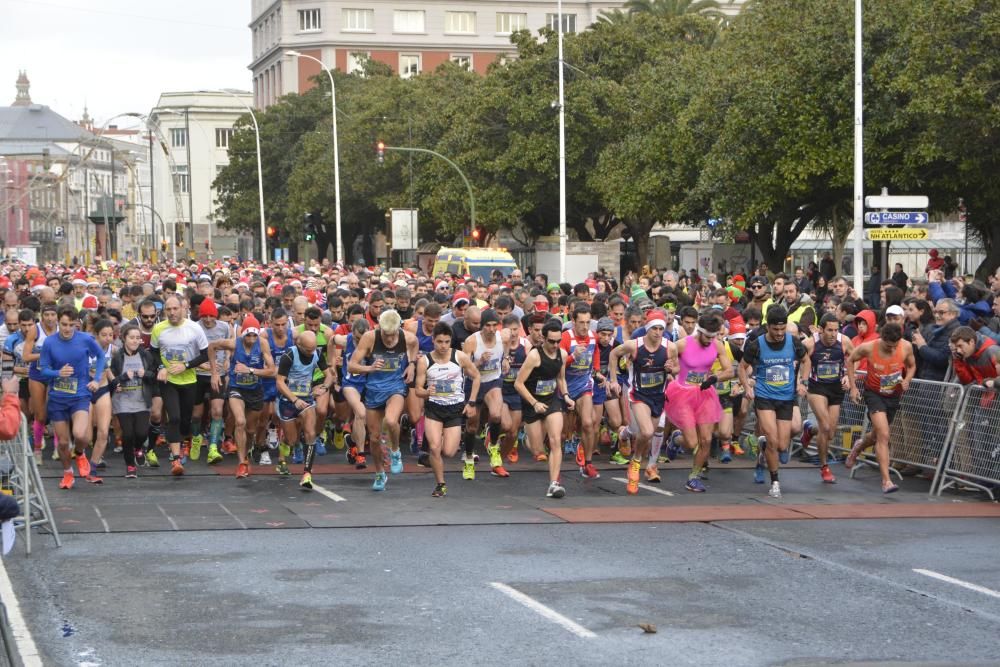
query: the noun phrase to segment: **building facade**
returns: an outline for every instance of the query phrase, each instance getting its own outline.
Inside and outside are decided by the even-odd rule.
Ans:
[[[223,230],[215,217],[216,195],[213,185],[216,176],[229,162],[228,150],[234,124],[254,101],[250,92],[193,91],[195,92],[163,92],[147,118],[157,146],[153,151],[152,172],[153,193],[149,198],[156,212],[153,235],[157,250],[167,253],[167,257],[219,258],[225,256],[252,256],[254,241],[250,237]]]

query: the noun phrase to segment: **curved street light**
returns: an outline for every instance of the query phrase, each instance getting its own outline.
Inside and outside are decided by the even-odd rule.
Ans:
[[[223,89],[219,91],[228,94],[238,101],[246,110],[250,114],[255,132],[256,144],[256,153],[258,177],[260,230],[260,236],[261,264],[267,264],[267,242],[263,187],[262,164],[259,126],[254,112],[248,104],[232,90],[228,89]]]

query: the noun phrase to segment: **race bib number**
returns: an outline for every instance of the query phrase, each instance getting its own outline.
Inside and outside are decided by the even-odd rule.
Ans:
[[[187,361],[188,350],[185,348],[166,348],[163,352],[163,357],[164,361],[169,363],[176,362],[186,363]]]
[[[707,376],[707,373],[701,372],[703,373],[688,371],[685,382],[689,385],[701,385],[705,380]]]
[[[380,358],[383,360],[384,364],[378,372],[391,372],[398,371],[401,367],[401,357],[397,355],[376,355],[376,361]]]
[[[540,397],[552,395],[555,391],[556,387],[556,379],[550,380],[539,380],[536,385],[535,395]]]
[[[439,380],[434,382],[434,389],[433,396],[438,397],[443,397],[452,395],[455,391],[455,385],[454,381],[448,380]]]
[[[664,384],[665,378],[665,374],[662,370],[657,372],[640,373],[640,388],[653,388]]]
[[[311,391],[311,379],[295,379],[287,381],[289,389],[294,395],[302,397],[309,396]]]
[[[723,395],[732,393],[732,380],[725,380],[727,381],[722,381],[717,384],[717,394]]]
[[[74,377],[60,377],[55,380],[52,386],[53,391],[70,394],[76,394],[78,389],[78,379]]]
[[[236,383],[241,386],[254,386],[257,382],[257,377],[252,373],[238,373],[235,375]]]
[[[834,380],[840,378],[840,363],[818,363],[816,370],[816,375],[819,380]]]
[[[578,357],[574,357],[574,360],[570,367],[573,370],[579,372],[584,372],[589,371],[593,364],[593,354],[589,352],[586,352]]]
[[[769,385],[777,387],[789,385],[791,378],[791,369],[785,365],[775,365],[767,368],[765,375],[765,382]]]
[[[883,394],[893,394],[901,383],[902,379],[902,372],[894,372],[896,373],[887,374],[880,377],[880,392]]]
[[[141,389],[141,380],[132,379],[120,385],[119,386],[119,391],[135,391]]]
[[[513,368],[512,366],[504,377],[504,382],[513,383],[516,379],[519,369]]]
[[[501,358],[495,357],[486,362],[483,367],[482,371],[494,371],[499,369],[501,364]]]

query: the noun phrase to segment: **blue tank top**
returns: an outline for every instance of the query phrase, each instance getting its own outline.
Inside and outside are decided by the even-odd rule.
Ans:
[[[276,363],[293,344],[292,337],[292,328],[288,327],[284,346],[279,347],[276,343],[273,334],[273,330],[269,328],[266,331],[272,357]],[[261,378],[264,387],[271,389],[276,388],[276,378]]]
[[[637,341],[637,350],[632,362],[631,393],[633,399],[646,398],[654,401],[663,399],[666,382],[666,371],[665,366],[668,359],[668,350],[664,341],[653,353],[648,350],[644,339]]]
[[[597,344],[596,337],[590,332],[586,345],[580,345],[575,336],[571,331],[569,343],[569,350],[570,360],[565,371],[567,387],[571,396],[575,396],[582,392],[592,389],[593,383],[594,356],[596,352]],[[574,356],[577,346],[585,347],[585,351],[578,357]]]
[[[289,389],[295,396],[307,399],[311,397],[313,374],[319,364],[319,355],[315,350],[310,360],[304,363],[300,357],[298,347],[292,344],[287,354],[291,354],[292,364],[287,376],[286,382]]]
[[[383,360],[384,364],[381,369],[368,373],[366,381],[366,390],[374,393],[398,391],[404,388],[403,375],[408,363],[405,338],[401,329],[398,335],[396,344],[391,348],[385,347],[380,330],[376,328],[374,347],[371,355],[366,361],[366,365],[372,365],[379,359]]]
[[[354,336],[352,333],[348,333],[343,358],[343,385],[347,385],[355,387],[364,386],[367,378],[363,375],[351,374],[348,369],[349,362],[355,351],[356,347]]]
[[[816,333],[814,337],[814,348],[811,358],[811,365],[810,380],[815,383],[824,384],[839,385],[844,374],[845,370],[844,362],[845,358],[841,334],[838,334],[834,345],[830,346],[823,344],[820,334]]]
[[[512,396],[518,393],[514,387],[514,383],[525,360],[527,351],[523,342],[519,342],[518,346],[509,354],[510,360],[510,366],[507,374],[503,377],[502,392],[504,394]]]
[[[758,340],[760,352],[759,361],[755,370],[755,393],[757,397],[777,401],[789,401],[794,400],[796,395],[795,378],[795,363],[793,339],[791,335],[786,334],[783,346],[778,350],[772,350],[765,337],[761,336]]]
[[[424,334],[423,317],[417,321],[416,334],[420,352],[424,354],[432,352],[434,348],[433,340],[433,336],[428,334]]]
[[[237,363],[241,363],[251,368],[264,369],[264,363],[259,336],[258,336],[250,352],[246,351],[242,339],[236,341],[235,350],[230,361],[229,381],[230,387],[241,389],[253,390],[261,387],[261,378],[252,373],[236,373],[235,368]]]

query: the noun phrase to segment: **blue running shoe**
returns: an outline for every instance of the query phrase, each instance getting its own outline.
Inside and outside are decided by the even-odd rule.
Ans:
[[[575,456],[576,454],[579,443],[579,439],[575,436],[564,442],[564,455]]]
[[[399,474],[403,472],[403,465],[401,451],[390,451],[390,470],[392,474]]]
[[[322,437],[317,437],[315,444],[315,451],[316,455],[320,456],[324,456],[328,453],[323,440]]]
[[[764,466],[759,463],[755,466],[754,481],[755,484],[764,484],[765,482]]]
[[[675,460],[681,455],[683,448],[683,437],[682,433],[679,429],[673,431],[669,437],[667,444],[666,454],[668,459]]]
[[[784,450],[779,452],[779,462],[783,465],[788,464],[790,459],[790,452],[788,448]]]
[[[719,461],[723,464],[727,464],[731,462],[732,458],[731,447],[725,446],[721,451]]]
[[[707,491],[707,490],[702,481],[697,476],[688,480],[685,487],[688,491],[698,493],[703,493]]]
[[[376,473],[374,481],[372,486],[372,490],[378,492],[384,491],[386,486],[387,480],[387,476],[385,472]]]
[[[302,464],[304,461],[304,457],[302,447],[301,445],[295,445],[292,455],[292,464]]]

